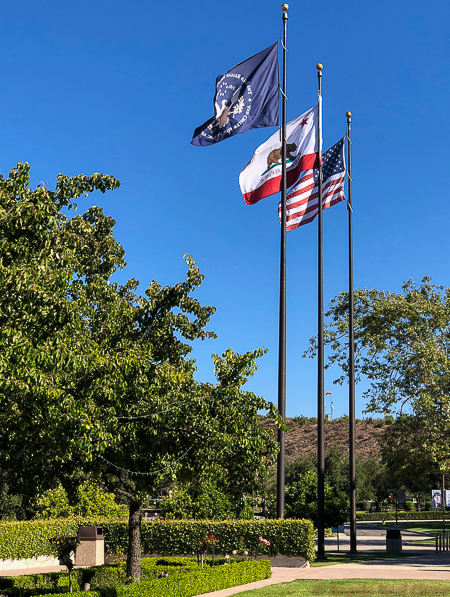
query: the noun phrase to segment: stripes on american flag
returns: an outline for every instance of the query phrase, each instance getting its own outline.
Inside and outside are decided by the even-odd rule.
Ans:
[[[297,182],[287,195],[286,206],[286,231],[292,230],[313,221],[318,212],[318,169],[310,169],[302,172]],[[345,200],[344,189],[345,176],[344,145],[345,138],[343,138],[323,154],[322,170],[323,174],[322,193],[322,205],[324,210],[340,202]],[[278,210],[281,221],[281,203],[279,203]]]

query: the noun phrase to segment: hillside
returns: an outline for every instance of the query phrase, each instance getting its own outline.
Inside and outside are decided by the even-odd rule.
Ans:
[[[303,421],[289,418],[286,420],[289,431],[286,435],[286,459],[289,461],[297,459],[300,455],[311,455],[317,453],[317,423],[307,419]],[[373,458],[380,459],[379,441],[385,430],[384,419],[356,420],[355,433],[356,457],[364,460]],[[336,444],[348,450],[349,434],[349,422],[343,419],[337,419],[333,421],[325,421],[325,450],[328,445]],[[261,425],[266,429],[276,429],[274,424],[269,420],[261,417]]]

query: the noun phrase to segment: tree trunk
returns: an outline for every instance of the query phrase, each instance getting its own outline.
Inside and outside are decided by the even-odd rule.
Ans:
[[[140,581],[141,565],[141,507],[140,503],[136,501],[132,501],[129,507],[128,548],[126,574],[128,584],[135,583]]]

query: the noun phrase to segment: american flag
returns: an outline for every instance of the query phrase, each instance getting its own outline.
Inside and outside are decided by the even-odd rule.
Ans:
[[[302,172],[297,182],[286,197],[286,230],[292,230],[313,221],[318,212],[318,169],[310,169]],[[323,174],[322,193],[323,200],[322,205],[324,210],[344,200],[345,200],[344,189],[345,173],[344,150],[345,137],[323,154],[322,169]],[[281,221],[281,203],[279,203],[278,210]]]

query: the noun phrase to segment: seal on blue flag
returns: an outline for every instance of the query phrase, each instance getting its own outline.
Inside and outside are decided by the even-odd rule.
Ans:
[[[271,126],[278,126],[279,117],[278,43],[277,43],[234,67],[224,75],[217,78],[214,100],[214,117],[195,130],[191,143],[198,146],[206,146],[214,144],[236,134],[242,133],[252,128],[259,128]]]

